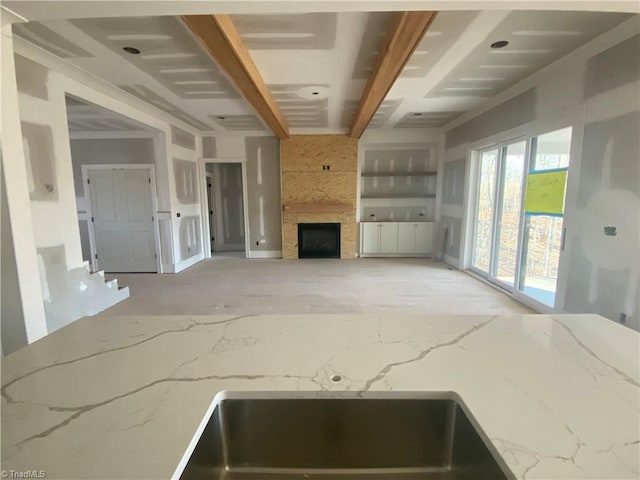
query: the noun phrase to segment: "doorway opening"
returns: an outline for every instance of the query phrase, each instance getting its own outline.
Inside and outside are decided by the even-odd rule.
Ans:
[[[158,140],[162,133],[152,128],[104,108],[71,96],[66,96],[67,111],[74,180],[83,259],[88,262],[93,272],[102,270],[107,273],[161,273],[160,248],[157,211],[155,166]]]
[[[205,160],[205,175],[210,247],[212,257],[234,257],[247,258],[248,227],[246,216],[246,176],[244,163],[240,162],[210,161]]]
[[[569,166],[572,128],[568,127],[535,136],[513,140],[478,151],[479,164],[472,251],[471,270],[513,294],[517,292],[548,308],[555,308],[558,273],[564,233],[563,226],[565,193]]]

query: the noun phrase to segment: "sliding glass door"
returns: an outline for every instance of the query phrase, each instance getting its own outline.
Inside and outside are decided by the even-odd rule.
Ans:
[[[513,288],[515,284],[518,253],[518,240],[521,218],[522,194],[525,165],[526,141],[523,140],[481,152],[480,157],[480,167],[473,262],[473,268],[493,280],[508,287]]]
[[[479,271],[487,274],[490,270],[493,241],[495,206],[495,191],[497,176],[497,171],[499,160],[499,149],[495,149],[482,152],[480,158],[478,196],[477,200],[474,251],[473,258],[473,267]]]
[[[550,307],[554,307],[558,273],[559,260],[563,239],[564,193],[570,158],[570,151],[572,128],[567,128],[531,138],[531,152],[528,177],[530,193],[535,188],[546,188],[546,200],[529,195],[527,199],[520,274],[519,290],[528,296]]]
[[[564,195],[570,155],[571,127],[538,136],[515,140],[480,151],[472,258],[472,270],[513,293],[524,294],[544,305],[554,307],[560,253],[562,246]]]
[[[514,287],[515,283],[518,252],[518,241],[522,209],[522,199],[523,181],[525,169],[525,163],[526,141],[522,141],[503,146],[498,195],[498,202],[497,219],[495,227],[495,233],[496,237],[491,275],[500,282],[510,287]]]

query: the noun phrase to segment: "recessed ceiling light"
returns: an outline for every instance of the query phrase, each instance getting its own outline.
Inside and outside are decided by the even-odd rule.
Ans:
[[[501,41],[497,41],[491,44],[491,48],[496,49],[498,49],[506,47],[509,43],[508,41],[503,40]]]
[[[139,49],[138,49],[134,47],[126,46],[122,48],[125,52],[136,55],[141,53]]]

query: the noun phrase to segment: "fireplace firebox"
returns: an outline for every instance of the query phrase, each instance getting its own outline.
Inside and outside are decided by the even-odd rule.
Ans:
[[[298,223],[298,258],[340,258],[340,223]]]

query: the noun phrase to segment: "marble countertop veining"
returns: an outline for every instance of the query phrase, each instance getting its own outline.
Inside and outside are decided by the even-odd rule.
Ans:
[[[639,334],[596,315],[428,316],[386,315],[309,315],[85,318],[2,360],[2,470],[43,470],[49,478],[80,479],[170,479],[216,393],[223,391],[457,391],[516,476],[525,479],[638,479],[640,475],[640,439]],[[329,379],[336,373],[344,378],[337,384]]]

